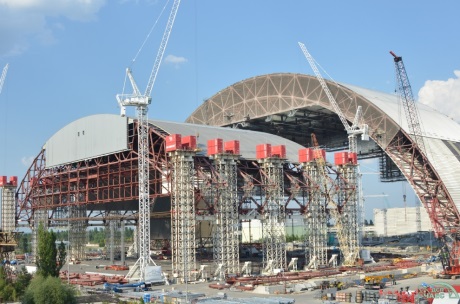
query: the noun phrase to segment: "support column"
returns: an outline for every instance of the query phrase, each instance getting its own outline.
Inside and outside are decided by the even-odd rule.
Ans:
[[[238,210],[237,183],[237,168],[236,161],[239,156],[230,154],[215,154],[215,165],[219,178],[218,187],[220,194],[217,201],[216,210],[216,215],[215,228],[213,234],[213,258],[219,272],[218,275],[221,280],[225,279],[225,274],[236,274],[239,270],[239,233]]]
[[[283,189],[284,191],[284,183],[283,160],[271,157],[259,160],[261,162],[262,178],[263,184],[265,188],[265,208],[262,216],[263,230],[263,262],[265,273],[272,274],[275,269],[286,269],[286,250],[285,245],[286,241],[285,228],[285,211]]]
[[[0,176],[1,181],[0,186],[1,225],[0,230],[2,232],[2,236],[7,236],[9,239],[14,240],[13,235],[16,228],[15,217],[16,210],[15,209],[15,194],[17,187],[17,177],[15,176],[10,177],[10,182],[6,182],[6,176]],[[1,258],[11,260],[14,258],[14,247],[4,246],[2,252],[0,252]]]
[[[345,244],[339,244],[342,249],[342,253],[347,252],[348,256],[344,256],[343,259],[344,264],[349,265],[354,265],[356,261],[360,256],[360,215],[358,193],[359,179],[357,159],[354,153],[350,153],[342,152],[335,155],[336,160],[337,170],[341,178],[339,178],[338,203],[340,207],[341,211],[338,215],[342,218],[343,231],[345,238]]]
[[[193,157],[196,153],[192,151],[184,150],[177,150],[169,153],[172,168],[171,173],[171,182],[172,186],[171,193],[171,230],[172,252],[172,268],[173,276],[185,282],[193,280],[192,274],[196,269],[195,218],[195,208],[194,187],[195,181],[194,162]]]
[[[70,249],[69,254],[69,258],[73,260],[82,260],[86,258],[85,253],[85,248],[87,241],[87,237],[86,230],[87,226],[86,221],[82,220],[70,220],[69,223],[69,243]],[[86,205],[74,205],[69,207],[69,219],[76,219],[86,217]]]
[[[304,176],[308,186],[309,186],[309,202],[306,215],[304,220],[306,231],[306,250],[305,254],[306,264],[306,268],[310,268],[317,269],[328,265],[327,248],[327,225],[328,217],[326,211],[326,205],[324,193],[322,193],[320,185],[323,177],[319,175],[317,168],[317,164],[314,160],[310,162],[304,163]]]

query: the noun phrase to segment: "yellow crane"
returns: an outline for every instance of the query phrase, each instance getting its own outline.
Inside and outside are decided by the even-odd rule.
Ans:
[[[359,257],[359,252],[354,250],[348,245],[347,238],[342,221],[342,218],[340,212],[340,206],[334,201],[332,197],[333,193],[330,193],[329,188],[328,180],[329,178],[326,171],[326,162],[320,149],[316,137],[313,132],[311,135],[314,151],[314,157],[317,165],[317,169],[322,182],[322,190],[325,196],[326,202],[326,207],[329,211],[332,216],[335,220],[335,225],[337,232],[337,236],[339,243],[340,249],[344,258],[342,265],[345,266],[356,266],[356,261]]]

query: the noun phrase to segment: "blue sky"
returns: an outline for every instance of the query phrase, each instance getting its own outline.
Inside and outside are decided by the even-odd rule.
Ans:
[[[261,74],[284,72],[313,74],[297,43],[304,42],[316,61],[337,81],[390,93],[395,89],[394,68],[390,50],[403,57],[415,97],[460,121],[460,110],[454,101],[460,100],[460,37],[458,15],[460,3],[455,0],[437,1],[349,1],[199,0],[182,0],[176,20],[152,94],[153,99],[148,117],[182,122],[205,99],[234,83]],[[122,92],[126,68],[131,66],[139,87],[144,90],[159,46],[172,0],[138,56],[137,52],[166,4],[166,0],[0,0],[0,68],[9,63],[9,69],[0,98],[0,175],[16,175],[22,178],[31,162],[47,139],[67,124],[84,116],[103,113],[119,113],[115,95]],[[370,194],[387,193],[389,204],[401,205],[403,185],[379,185],[377,175],[367,175],[363,189]],[[383,208],[384,199],[369,199],[368,204]],[[363,163],[363,171],[376,171],[375,164]],[[409,203],[414,201],[411,190],[407,190]],[[128,115],[134,115],[134,109],[128,109]]]

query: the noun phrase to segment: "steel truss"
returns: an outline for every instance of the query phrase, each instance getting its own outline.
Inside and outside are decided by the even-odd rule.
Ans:
[[[5,185],[0,187],[0,192],[1,214],[1,232],[11,232],[16,229],[15,216],[15,198],[16,186],[9,185]]]
[[[15,194],[17,186],[11,185],[5,185],[0,187],[0,193],[1,215],[1,227],[0,231],[4,234],[1,234],[6,238],[10,237],[14,235],[13,230],[14,232],[16,228],[15,221]],[[0,252],[2,260],[4,259],[11,260],[14,256],[14,247],[5,246],[8,243],[0,243],[1,248]]]
[[[69,256],[71,259],[78,260],[82,260],[86,258],[85,252],[85,248],[87,241],[87,236],[86,231],[87,225],[85,220],[77,220],[73,221],[69,221],[69,245],[70,249]],[[84,218],[86,215],[86,205],[74,205],[69,207],[69,218]]]
[[[317,269],[321,267],[327,266],[328,262],[327,249],[327,236],[328,226],[327,228],[328,216],[326,210],[326,203],[324,194],[319,186],[321,183],[323,177],[319,175],[316,162],[309,162],[304,164],[304,171],[303,169],[304,178],[309,185],[309,203],[304,218],[306,237],[305,241],[307,250],[305,251],[305,255],[307,268],[312,268]]]
[[[235,274],[239,272],[239,232],[238,205],[237,180],[237,167],[236,162],[239,156],[230,154],[215,155],[214,162],[218,176],[218,187],[220,194],[216,202],[215,225],[213,236],[213,258],[219,272],[219,279],[224,280],[226,274]]]
[[[358,188],[359,184],[358,165],[348,164],[347,164],[337,166],[337,171],[339,174],[337,191],[339,214],[341,218],[345,242],[339,244],[342,251],[340,252],[346,252],[351,256],[343,258],[343,261],[355,261],[359,258],[360,250],[360,223],[361,213],[358,195],[359,193]]]
[[[285,244],[286,240],[285,229],[286,214],[284,200],[284,179],[283,166],[284,160],[277,158],[268,158],[259,160],[261,164],[262,183],[265,191],[265,201],[262,215],[263,251],[263,264],[266,273],[273,273],[274,269],[286,269],[286,251]]]
[[[172,259],[172,270],[174,277],[182,279],[183,282],[194,280],[191,274],[196,272],[196,260],[195,225],[196,221],[195,216],[195,209],[194,188],[195,182],[194,157],[196,152],[184,150],[177,150],[169,153],[171,168],[171,227]]]
[[[455,240],[460,230],[460,216],[458,211],[452,198],[447,190],[445,185],[424,154],[419,149],[416,143],[412,141],[406,133],[400,130],[392,140],[385,150],[404,174],[416,193],[428,213],[436,237],[445,238],[447,247],[457,245],[451,240]],[[460,252],[453,247],[445,249],[450,252],[451,265],[460,258]],[[443,265],[450,264],[446,261],[443,261]],[[442,254],[440,258],[445,258]]]
[[[106,222],[105,231],[105,246],[107,254],[111,264],[114,264],[115,257],[121,256],[122,251],[120,247],[122,233],[121,232],[121,220],[110,220]],[[117,211],[113,211],[113,213],[118,213]]]

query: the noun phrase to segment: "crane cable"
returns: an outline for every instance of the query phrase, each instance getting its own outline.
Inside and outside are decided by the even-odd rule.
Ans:
[[[150,30],[146,36],[139,49],[134,57],[131,62],[129,66],[130,70],[131,69],[136,61],[138,56],[139,56],[148,40],[149,40],[150,36],[158,23],[158,22],[163,14],[170,1],[171,0],[167,0],[163,8],[160,13],[155,22],[152,26]],[[127,81],[127,73],[125,73],[125,76],[123,86],[123,91],[122,89],[123,94],[124,94]]]

